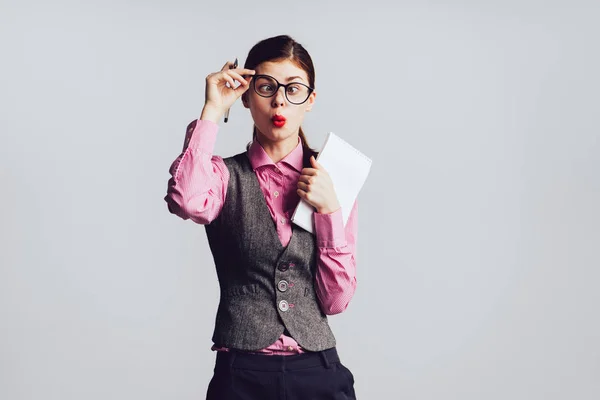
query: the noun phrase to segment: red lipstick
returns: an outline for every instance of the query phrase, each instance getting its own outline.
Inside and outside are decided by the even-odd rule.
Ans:
[[[273,123],[276,127],[282,127],[284,126],[286,122],[286,118],[284,116],[280,115],[275,115],[271,118]]]

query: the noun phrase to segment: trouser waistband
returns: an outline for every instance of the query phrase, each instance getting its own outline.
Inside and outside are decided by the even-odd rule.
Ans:
[[[307,352],[295,355],[266,355],[249,353],[232,349],[228,351],[218,351],[216,359],[216,368],[229,367],[252,370],[269,371],[297,370],[322,365],[329,369],[331,363],[340,362],[336,347],[321,351],[315,352]]]

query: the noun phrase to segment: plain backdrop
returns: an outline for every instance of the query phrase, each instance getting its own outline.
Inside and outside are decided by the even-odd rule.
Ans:
[[[599,320],[600,240],[599,3],[594,1],[338,1],[252,2],[232,1],[0,1],[0,399],[11,400],[203,399],[214,364],[211,339],[218,297],[218,282],[203,226],[170,215],[164,202],[170,166],[182,149],[186,125],[201,114],[206,76],[237,56],[243,64],[250,48],[262,38],[287,33],[306,47],[315,61],[317,100],[304,125],[310,145],[319,149],[328,131],[333,131],[373,159],[372,171],[359,196],[358,289],[346,312],[330,318],[343,362],[353,371],[359,399],[463,400],[558,399],[594,400],[600,398],[600,324]],[[232,107],[230,123],[221,125],[214,154],[228,156],[243,151],[251,139],[252,119],[239,102]]]

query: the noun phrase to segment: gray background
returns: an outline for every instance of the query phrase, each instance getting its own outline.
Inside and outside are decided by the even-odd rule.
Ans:
[[[287,32],[307,47],[316,64],[317,103],[304,124],[311,146],[319,148],[328,130],[339,134],[374,160],[372,172],[359,197],[358,290],[347,311],[330,319],[344,363],[353,371],[360,399],[600,399],[599,298],[600,189],[598,3],[590,1],[398,2],[369,1],[359,7],[345,2],[285,2],[115,1],[0,1],[0,133],[0,399],[203,399],[215,358],[209,347],[219,290],[203,227],[169,214],[164,201],[170,165],[181,149],[187,124],[199,116],[204,101],[204,77],[237,56],[243,62],[251,45],[266,37]],[[251,117],[238,101],[231,110],[231,122],[221,126],[215,152],[224,156],[243,151],[251,136]]]

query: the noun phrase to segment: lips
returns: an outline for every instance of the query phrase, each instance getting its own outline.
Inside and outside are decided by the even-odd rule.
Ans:
[[[271,119],[273,123],[276,127],[280,127],[284,126],[286,122],[286,118],[284,116],[280,115],[274,115]]]

